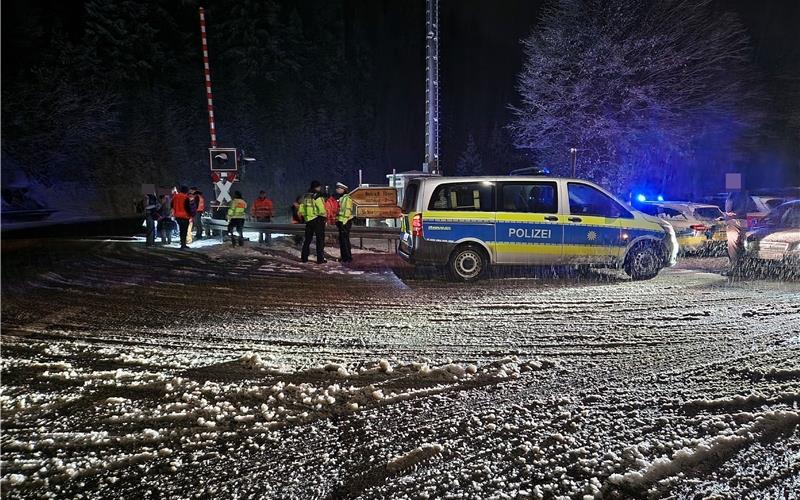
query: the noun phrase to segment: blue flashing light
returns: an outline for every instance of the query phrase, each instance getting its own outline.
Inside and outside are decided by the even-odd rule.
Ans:
[[[646,196],[643,194],[639,194],[636,196],[636,200],[640,202],[645,202],[646,200]]]
[[[657,201],[662,202],[664,201],[664,199],[663,195],[658,195],[657,197]]]

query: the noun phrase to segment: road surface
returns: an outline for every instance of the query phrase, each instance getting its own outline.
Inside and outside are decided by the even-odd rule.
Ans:
[[[299,264],[295,250],[279,246],[269,251],[218,246],[188,253],[117,242],[73,242],[47,246],[23,242],[4,247],[2,293],[2,487],[4,496],[100,497],[425,498],[622,498],[641,497],[798,498],[800,477],[800,283],[766,279],[730,281],[718,272],[725,261],[690,259],[648,282],[631,282],[621,274],[598,272],[587,277],[557,276],[549,271],[510,273],[469,286],[411,277],[406,268],[393,273],[382,257],[360,255],[360,266]]]

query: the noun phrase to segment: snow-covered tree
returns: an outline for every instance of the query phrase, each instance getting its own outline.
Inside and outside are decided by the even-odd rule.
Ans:
[[[465,149],[459,158],[456,167],[456,175],[462,176],[481,175],[483,172],[482,158],[473,135],[470,132]]]
[[[517,147],[533,151],[539,162],[566,174],[570,163],[569,148],[578,148],[578,175],[594,179],[621,191],[634,182],[648,182],[687,190],[717,176],[741,158],[743,141],[758,124],[758,92],[750,77],[748,39],[734,15],[714,10],[712,0],[665,0],[653,3],[636,0],[555,0],[544,12],[541,22],[523,43],[527,61],[517,83],[522,100],[511,128]]]

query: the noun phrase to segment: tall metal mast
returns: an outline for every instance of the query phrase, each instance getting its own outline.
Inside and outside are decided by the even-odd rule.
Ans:
[[[439,35],[439,19],[438,0],[426,0],[426,116],[425,161],[423,165],[423,172],[438,175],[440,171],[439,158]]]

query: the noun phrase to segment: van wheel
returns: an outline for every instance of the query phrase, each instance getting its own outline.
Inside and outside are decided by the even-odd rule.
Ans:
[[[654,278],[662,268],[663,259],[655,247],[649,244],[640,244],[630,251],[625,260],[624,269],[627,274],[634,280],[646,280]]]
[[[453,279],[464,282],[473,281],[479,278],[485,271],[489,263],[488,257],[484,251],[478,247],[471,245],[465,245],[458,248],[451,254],[448,265],[450,274]]]

